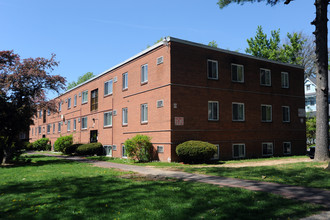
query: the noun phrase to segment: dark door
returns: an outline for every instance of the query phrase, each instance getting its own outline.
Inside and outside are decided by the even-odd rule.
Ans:
[[[90,143],[94,143],[97,142],[98,131],[96,130],[91,130],[90,133]]]

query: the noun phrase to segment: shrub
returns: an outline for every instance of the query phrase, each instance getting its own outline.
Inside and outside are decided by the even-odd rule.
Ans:
[[[32,143],[33,149],[34,150],[41,151],[46,150],[50,150],[51,147],[49,143],[49,139],[47,138],[42,138],[38,140],[36,140],[36,141]]]
[[[65,148],[64,149],[64,153],[70,155],[70,154],[74,154],[75,153],[77,148],[83,144],[74,144],[69,146]]]
[[[67,135],[69,136],[62,136],[57,139],[54,144],[54,150],[58,152],[63,152],[63,153],[65,152],[65,148],[66,148],[71,146],[73,142],[73,136],[71,135]]]
[[[91,143],[87,144],[84,144],[77,147],[76,152],[79,155],[103,155],[103,147],[101,143]]]
[[[180,159],[182,161],[186,163],[200,163],[209,161],[217,151],[217,147],[214,145],[207,142],[197,141],[188,141],[178,145],[176,149],[176,152]]]
[[[152,143],[150,142],[151,138],[145,135],[140,135],[138,134],[132,138],[125,141],[124,146],[125,144],[127,155],[133,159],[137,160],[140,162],[145,162],[150,161],[152,156],[151,152],[152,148]]]

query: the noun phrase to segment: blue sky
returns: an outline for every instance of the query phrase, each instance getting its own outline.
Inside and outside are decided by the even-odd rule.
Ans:
[[[169,0],[165,1],[149,0],[62,0],[51,1],[43,0],[0,0],[0,19],[1,23],[0,50],[13,50],[23,58],[34,57],[45,57],[49,58],[51,53],[55,53],[60,64],[53,74],[61,74],[70,82],[87,72],[92,72],[96,75],[125,60],[145,49],[147,45],[151,45],[163,36],[170,36],[205,44],[213,40],[217,42],[219,47],[225,49],[244,51],[247,46],[246,39],[254,36],[258,25],[262,25],[266,33],[270,34],[270,30],[281,29],[281,38],[285,38],[287,32],[302,32],[311,35],[315,28],[309,23],[315,18],[315,7],[312,0],[297,0],[287,5],[282,4],[272,7],[264,3],[246,4],[242,6],[234,4],[220,10],[217,4],[217,0]]]

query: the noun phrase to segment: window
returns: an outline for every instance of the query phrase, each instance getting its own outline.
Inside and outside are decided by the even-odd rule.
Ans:
[[[97,110],[98,108],[98,89],[94,89],[96,90],[91,91],[91,111]]]
[[[49,117],[50,113],[50,109],[47,110],[47,114]]]
[[[31,136],[33,136],[34,132],[34,128],[32,128],[32,131]]]
[[[35,127],[35,135],[37,135],[37,127]]]
[[[310,89],[310,85],[306,85],[306,90],[309,91]]]
[[[42,110],[39,110],[39,118],[42,118]]]
[[[270,105],[261,105],[262,117],[261,121],[264,122],[272,122],[272,106]]]
[[[43,123],[46,123],[46,110],[43,110]]]
[[[26,133],[24,132],[20,132],[19,135],[19,139],[22,139],[20,140],[26,139]]]
[[[41,134],[41,126],[39,126],[38,129],[38,133]]]
[[[286,72],[281,72],[281,82],[282,88],[289,88],[289,74]]]
[[[157,146],[157,152],[160,153],[164,153],[164,146]]]
[[[123,90],[128,88],[128,73],[127,72],[123,74],[122,77],[122,88]]]
[[[211,121],[215,121],[219,120],[219,103],[216,101],[209,101],[208,104],[208,120]]]
[[[105,112],[104,115],[104,127],[111,126],[112,126],[112,111],[108,112]]]
[[[74,108],[77,104],[77,95],[74,95]]]
[[[214,145],[217,147],[217,151],[216,152],[213,156],[212,159],[214,160],[218,160],[220,155],[219,154],[219,145]]]
[[[59,112],[61,112],[62,104],[61,100],[59,103]]]
[[[271,86],[271,71],[267,69],[260,69],[260,85],[267,86]]]
[[[71,98],[68,98],[68,109],[72,108],[71,107]]]
[[[125,145],[122,145],[122,156],[123,158],[127,158],[127,154]]]
[[[148,64],[144,64],[146,65],[142,65],[141,68],[141,83],[145,83],[148,82]]]
[[[113,93],[113,81],[112,79],[104,83],[104,94],[105,96]]]
[[[262,143],[262,155],[264,156],[268,156],[273,155],[273,143]]]
[[[86,90],[82,92],[82,104],[87,103],[88,99],[88,90]]]
[[[207,67],[208,79],[218,79],[218,62],[214,60],[207,60]]]
[[[122,125],[127,125],[128,123],[128,108],[123,108],[122,111]]]
[[[244,66],[242,65],[235,64],[231,64],[232,80],[234,82],[244,82]]]
[[[62,123],[60,121],[58,124],[58,133],[62,132],[61,131],[61,127]]]
[[[73,122],[73,129],[75,132],[76,128],[76,119],[74,119]]]
[[[53,123],[53,135],[55,132],[55,123]]]
[[[282,106],[283,121],[284,122],[290,122],[290,107],[288,106]]]
[[[157,100],[157,108],[160,108],[164,106],[164,101],[162,100]]]
[[[47,126],[47,134],[49,134],[51,129],[51,125],[49,123]]]
[[[245,144],[233,144],[233,158],[244,158],[245,156]]]
[[[286,154],[291,154],[291,142],[283,142],[283,153]]]
[[[87,129],[87,117],[82,117],[81,120],[81,129]]]
[[[70,131],[71,129],[71,120],[67,120],[67,131]]]
[[[232,103],[232,120],[235,121],[244,121],[245,119],[245,113],[244,104],[242,103]]]
[[[113,151],[116,151],[117,150],[117,146],[115,145],[113,145],[112,148]]]
[[[142,104],[141,107],[141,123],[147,123],[148,121],[148,105],[146,104]]]

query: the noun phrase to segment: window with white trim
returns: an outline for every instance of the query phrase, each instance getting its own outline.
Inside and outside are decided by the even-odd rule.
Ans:
[[[122,89],[124,90],[128,88],[128,73],[127,72],[123,74],[122,77]]]
[[[244,103],[232,103],[232,120],[235,121],[244,121],[245,119],[245,110]]]
[[[53,123],[53,135],[55,132],[55,123]]]
[[[42,110],[39,110],[39,118],[42,118]]]
[[[105,82],[104,85],[104,95],[108,95],[113,93],[113,81],[112,79],[110,80]]]
[[[49,134],[51,129],[51,125],[49,124],[47,124],[47,134]]]
[[[145,64],[141,66],[141,83],[145,83],[148,82],[148,64]]]
[[[71,98],[68,98],[68,109],[72,108],[71,107]]]
[[[110,112],[105,112],[104,115],[104,127],[112,126],[112,111],[108,111]]]
[[[38,129],[38,133],[41,134],[41,126],[39,126]]]
[[[268,69],[262,69],[261,67],[260,72],[260,85],[267,86],[271,86],[271,71]]]
[[[60,101],[59,104],[59,109],[58,107],[60,113],[61,111],[62,105],[62,101]]]
[[[74,95],[74,108],[77,104],[77,95]]]
[[[219,120],[219,102],[217,101],[208,101],[208,120],[211,121],[215,121]]]
[[[71,120],[67,120],[67,131],[70,131],[71,129]]]
[[[164,146],[157,146],[157,153],[164,153]]]
[[[243,65],[235,64],[231,64],[232,80],[234,82],[238,82],[243,83],[244,81],[244,67]]]
[[[291,142],[283,142],[283,154],[287,155],[290,154],[291,154]]]
[[[127,154],[126,147],[125,145],[122,145],[122,156],[123,158],[127,158]]]
[[[88,101],[88,90],[86,90],[82,92],[82,104],[89,102]]]
[[[207,60],[207,69],[208,79],[213,79],[217,80],[218,78],[218,61],[212,60]]]
[[[233,158],[244,158],[245,156],[245,144],[233,144]]]
[[[282,110],[283,122],[290,122],[290,107],[288,106],[282,106]]]
[[[76,121],[77,122],[75,118],[73,121],[73,129],[75,132],[76,128],[76,123],[77,125]]]
[[[60,122],[58,122],[58,133],[62,132],[61,131],[61,127],[62,123]]]
[[[289,76],[288,72],[281,72],[281,84],[282,88],[289,88]]]
[[[128,123],[128,108],[123,108],[122,111],[122,125],[127,125]]]
[[[87,117],[82,117],[81,120],[81,129],[87,129]]]
[[[269,156],[273,155],[273,143],[271,142],[267,142],[269,143],[262,143],[262,155],[265,156]]]
[[[272,122],[272,106],[270,105],[261,105],[261,113],[262,111],[261,118],[262,116],[261,121],[264,122]]]
[[[141,104],[141,123],[147,123],[148,121],[148,104]]]
[[[216,152],[213,156],[212,159],[214,160],[218,160],[220,158],[220,154],[219,149],[220,151],[219,147],[220,148],[218,144],[215,144],[216,148],[217,146],[217,151]]]

